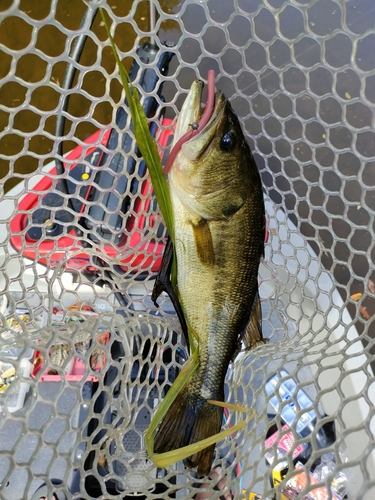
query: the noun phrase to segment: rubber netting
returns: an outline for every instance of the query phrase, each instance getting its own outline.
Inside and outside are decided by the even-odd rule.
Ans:
[[[374,118],[375,90],[375,6],[372,0],[186,0],[85,2],[78,0],[0,0],[0,163],[1,185],[0,218],[0,349],[0,498],[29,500],[40,485],[70,499],[123,498],[136,494],[148,498],[192,498],[208,487],[210,498],[219,498],[224,492],[239,500],[254,492],[262,498],[346,498],[372,500],[375,496],[375,384],[373,372],[375,291],[374,279],[375,141]],[[132,136],[129,116],[119,122],[124,100],[118,75],[100,15],[91,26],[85,11],[105,7],[119,52],[129,72],[138,64],[135,81],[143,96],[153,98],[154,110],[150,118],[162,153],[168,149],[168,135],[194,78],[206,79],[208,68],[216,71],[216,86],[228,96],[241,121],[262,176],[269,233],[259,277],[265,345],[240,354],[227,371],[226,399],[248,408],[245,415],[228,412],[223,428],[246,418],[246,426],[216,446],[214,466],[220,465],[219,480],[199,479],[181,463],[159,470],[145,453],[144,434],[152,414],[188,357],[167,295],[156,310],[150,297],[166,234]],[[88,35],[81,57],[74,63],[72,52],[79,35]],[[63,81],[69,62],[77,69],[71,88],[64,88]],[[152,89],[142,90],[142,76],[147,69],[157,78]],[[60,176],[54,169],[61,142],[66,156]],[[65,116],[62,138],[55,133],[57,119]],[[139,51],[151,48],[157,56],[147,61]],[[168,69],[157,62],[167,53],[171,57]],[[68,194],[61,191],[61,177],[67,180]],[[106,142],[112,126],[116,143]]]

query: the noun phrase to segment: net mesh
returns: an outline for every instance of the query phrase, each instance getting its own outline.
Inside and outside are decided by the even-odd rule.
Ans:
[[[106,34],[98,16],[92,27],[83,22],[86,2],[5,0],[0,3],[1,80],[0,101],[1,243],[0,356],[0,485],[2,499],[29,499],[40,485],[69,498],[119,498],[135,494],[149,498],[192,498],[208,489],[210,498],[220,498],[217,484],[236,498],[248,497],[250,490],[266,498],[303,491],[298,498],[335,498],[334,494],[368,500],[375,496],[374,406],[375,386],[372,365],[374,326],[374,219],[375,135],[373,115],[375,79],[374,38],[375,9],[372,0],[305,0],[157,1],[101,1],[111,19],[115,41],[128,70],[134,59],[141,68],[134,83],[139,86],[141,72],[151,67],[160,81],[146,95],[155,97],[158,142],[174,120],[194,78],[206,79],[207,69],[216,69],[216,86],[228,96],[242,124],[260,170],[264,187],[269,236],[259,276],[266,345],[240,354],[227,373],[226,399],[249,408],[245,416],[230,414],[222,426],[227,427],[246,417],[246,427],[216,446],[214,464],[221,466],[218,479],[202,480],[180,463],[159,470],[145,453],[144,434],[152,415],[187,358],[168,296],[164,296],[157,310],[150,298],[165,233],[133,141],[125,153],[121,137],[125,130],[132,139],[129,118],[123,126],[116,125],[117,110],[124,107],[121,88]],[[53,167],[58,153],[55,132],[56,116],[65,114],[64,152],[80,146],[78,153],[65,159],[65,171],[75,212],[58,189],[58,176]],[[80,33],[88,36],[71,89],[63,90],[62,83],[74,40]],[[155,60],[145,64],[137,49],[151,37],[160,53],[174,53],[165,75]],[[133,172],[114,171],[109,186],[104,186],[97,175],[115,158],[136,160]],[[107,144],[105,134],[111,125],[120,136],[114,147]],[[87,222],[80,236],[73,231],[79,213]],[[267,449],[265,438],[276,431],[280,434]],[[271,470],[281,473],[280,483],[271,484]],[[107,193],[115,194],[118,205],[108,207]],[[102,166],[89,160],[104,153]],[[95,198],[87,197],[88,187],[95,186]],[[68,110],[63,111],[65,95],[70,95]],[[302,473],[295,464],[295,454],[303,464]],[[129,180],[123,190],[119,186],[124,176]],[[290,452],[281,451],[288,438]]]

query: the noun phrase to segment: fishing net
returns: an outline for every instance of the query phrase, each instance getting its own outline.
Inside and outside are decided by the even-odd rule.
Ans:
[[[5,499],[31,499],[36,490],[62,498],[191,498],[204,492],[212,499],[229,493],[235,498],[248,498],[252,491],[262,498],[348,498],[369,500],[375,497],[375,386],[372,362],[374,329],[372,318],[375,307],[374,262],[375,142],[373,111],[375,100],[375,9],[372,0],[265,0],[125,2],[114,0],[93,4],[69,0],[1,0],[0,5],[1,79],[0,102],[1,241],[0,354],[0,496]],[[216,86],[227,95],[240,119],[262,176],[267,214],[268,238],[259,277],[265,344],[241,353],[229,369],[226,381],[226,400],[247,407],[247,413],[225,412],[224,429],[246,419],[244,428],[216,445],[214,465],[221,467],[214,479],[199,479],[181,463],[159,470],[145,453],[144,433],[155,410],[188,357],[169,298],[163,295],[156,309],[150,297],[166,234],[135,145],[128,116],[119,122],[124,98],[105,30],[98,15],[92,26],[84,12],[100,5],[106,9],[120,54],[128,70],[138,64],[133,81],[141,90],[143,73],[150,69],[157,83],[141,95],[153,99],[154,109],[149,118],[162,153],[168,151],[169,133],[193,79],[205,79],[209,68],[216,71]],[[80,34],[88,37],[81,56],[74,61],[73,46]],[[64,88],[63,80],[69,61],[77,70],[69,88]],[[61,142],[65,156],[63,173],[54,170]],[[61,139],[55,131],[57,116],[66,117]],[[162,67],[159,59],[168,52],[169,64]],[[155,52],[155,59],[145,57],[141,50]],[[114,129],[113,142],[107,141],[110,128]]]

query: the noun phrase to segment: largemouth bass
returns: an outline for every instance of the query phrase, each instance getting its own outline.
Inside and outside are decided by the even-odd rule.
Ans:
[[[225,96],[219,90],[215,95],[214,105],[208,121],[199,132],[181,145],[174,157],[169,176],[175,232],[175,254],[177,261],[177,278],[178,296],[190,335],[192,350],[199,345],[199,366],[170,407],[160,425],[155,437],[154,451],[160,454],[201,440],[220,432],[224,409],[212,404],[208,400],[224,401],[224,379],[230,362],[238,351],[241,338],[249,348],[262,341],[258,287],[258,267],[264,248],[265,220],[263,194],[259,172],[243,134],[238,120]],[[197,128],[203,112],[201,104],[203,82],[195,81],[187,97],[177,123],[174,145],[190,130]],[[187,459],[187,466],[197,467],[198,475],[207,475],[211,470],[214,446],[210,446]]]

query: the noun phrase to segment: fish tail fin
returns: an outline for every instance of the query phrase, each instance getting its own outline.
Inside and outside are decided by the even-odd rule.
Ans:
[[[188,391],[183,389],[178,395],[170,407],[159,427],[155,436],[154,449],[155,453],[161,453],[177,449],[202,440],[220,432],[223,415],[223,408],[209,403],[205,399],[195,396]],[[186,460],[186,465],[197,468],[198,475],[203,476],[208,475],[212,467],[213,454],[215,445],[212,445],[191,456]]]

